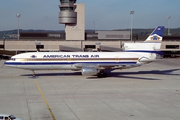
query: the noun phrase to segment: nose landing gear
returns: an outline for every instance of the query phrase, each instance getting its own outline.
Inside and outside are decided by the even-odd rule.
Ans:
[[[32,79],[39,78],[35,75],[37,74],[33,71],[35,70],[32,70],[33,73],[31,77],[28,77]]]

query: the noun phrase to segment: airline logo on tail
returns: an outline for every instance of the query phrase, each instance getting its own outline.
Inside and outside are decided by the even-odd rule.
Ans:
[[[155,34],[152,38],[151,36],[151,40],[160,40],[160,37],[156,35]]]
[[[163,37],[164,30],[164,26],[158,26],[151,34],[146,40],[145,42],[161,42]]]

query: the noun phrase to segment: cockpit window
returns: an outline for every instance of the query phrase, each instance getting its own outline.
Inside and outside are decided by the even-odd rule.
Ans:
[[[15,61],[15,58],[11,58],[11,60]]]

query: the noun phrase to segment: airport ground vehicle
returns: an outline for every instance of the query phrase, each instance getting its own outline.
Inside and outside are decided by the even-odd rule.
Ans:
[[[0,120],[23,120],[19,118],[17,118],[15,116],[8,114],[0,114]]]

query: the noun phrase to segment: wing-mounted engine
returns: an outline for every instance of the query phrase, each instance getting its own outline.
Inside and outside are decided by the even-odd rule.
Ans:
[[[83,76],[90,76],[97,75],[98,74],[98,70],[95,68],[87,67],[83,67],[81,71]]]
[[[140,57],[138,61],[142,63],[147,64],[154,61],[155,60],[148,57],[141,57],[141,59]]]

